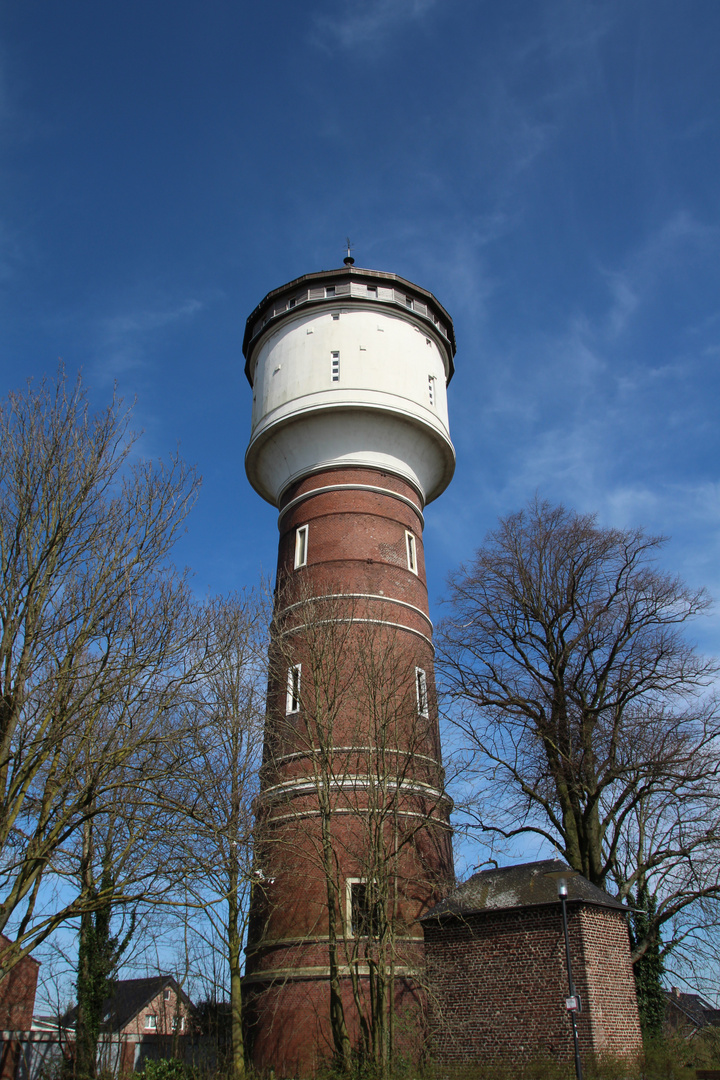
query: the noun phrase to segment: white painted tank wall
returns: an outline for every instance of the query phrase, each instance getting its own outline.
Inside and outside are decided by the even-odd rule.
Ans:
[[[401,316],[363,304],[361,308],[334,306],[286,316],[254,352],[252,376],[253,390],[252,436],[246,457],[247,475],[261,495],[276,504],[287,485],[306,473],[338,465],[367,465],[396,472],[415,484],[428,502],[440,494],[452,477],[455,456],[449,436],[444,346],[431,329]],[[338,352],[339,381],[332,381],[333,352]],[[433,399],[431,403],[429,378],[432,382]]]

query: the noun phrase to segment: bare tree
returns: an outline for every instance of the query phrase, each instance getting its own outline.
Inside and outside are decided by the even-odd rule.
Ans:
[[[140,788],[146,782],[141,767],[153,745],[161,747],[166,737],[164,718],[176,703],[178,691],[191,674],[189,644],[195,640],[196,622],[185,579],[169,562],[170,551],[195,497],[197,481],[177,458],[167,467],[136,460],[128,413],[116,399],[105,411],[91,415],[80,379],[70,388],[61,372],[56,380],[11,396],[0,410],[0,929],[9,928],[16,940],[0,959],[1,975],[64,921],[104,904],[106,895],[62,887],[63,875],[75,873],[68,857],[87,822],[131,785]],[[55,881],[51,899],[46,887],[49,877]]]
[[[357,823],[346,849],[362,881],[358,905],[348,896],[343,945],[349,968],[355,1009],[360,1019],[364,1057],[381,1076],[388,1074],[399,1046],[407,1052],[409,1031],[397,1033],[398,1022],[412,1025],[411,1040],[417,1050],[423,1039],[425,985],[421,950],[417,944],[418,917],[432,899],[445,893],[452,864],[447,821],[449,805],[440,758],[433,681],[424,684],[425,703],[420,701],[415,667],[394,630],[379,634],[364,623],[356,641],[357,736],[363,733],[370,747],[359,776],[352,777],[349,789],[358,786],[347,807]],[[400,1017],[403,996],[407,1015]],[[365,986],[359,973],[366,968]],[[396,995],[400,983],[405,993]]]
[[[661,928],[669,935],[665,948],[681,939],[700,914],[699,900],[720,898],[718,846],[720,811],[718,776],[720,725],[711,687],[718,670],[716,663],[699,655],[684,636],[685,624],[708,607],[708,596],[658,568],[655,559],[664,540],[641,531],[599,528],[594,519],[539,501],[502,520],[470,562],[450,578],[452,613],[441,628],[441,662],[445,688],[454,706],[453,718],[465,736],[478,800],[477,822],[488,833],[506,840],[532,834],[559,848],[571,866],[633,907],[653,899],[634,941],[633,960],[637,963],[658,940]]]
[[[221,948],[229,979],[231,1052],[230,1077],[239,1080],[246,1074],[242,1021],[242,953],[248,915],[254,839],[253,802],[258,790],[258,776],[261,762],[267,668],[267,614],[261,590],[249,590],[245,593],[213,598],[205,607],[206,646],[202,660],[202,676],[191,701],[181,751],[177,758],[175,780],[165,793],[166,804],[175,814],[175,860],[183,880],[183,904],[194,913],[193,932],[214,949]]]
[[[95,813],[84,820],[76,851],[68,852],[62,864],[65,877],[74,869],[78,899],[83,908],[79,923],[77,971],[77,1001],[74,1076],[93,1079],[97,1072],[98,1045],[106,999],[112,996],[112,982],[139,925],[145,935],[154,912],[170,904],[178,869],[172,842],[174,820],[162,796],[177,758],[170,746],[164,746],[155,738],[146,746],[137,747],[131,764],[118,769],[109,798],[102,792],[95,802]],[[164,736],[169,744],[182,743],[186,733],[184,725],[176,716],[165,719],[169,726]],[[119,786],[124,773],[126,786]]]

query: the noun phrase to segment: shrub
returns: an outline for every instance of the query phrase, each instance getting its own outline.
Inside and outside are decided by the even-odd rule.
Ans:
[[[140,1080],[192,1080],[193,1070],[188,1068],[182,1061],[171,1059],[150,1060],[145,1063],[143,1072]]]

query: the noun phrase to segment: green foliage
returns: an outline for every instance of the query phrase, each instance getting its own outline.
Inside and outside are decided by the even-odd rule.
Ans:
[[[666,1004],[666,998],[662,984],[664,968],[659,934],[651,935],[650,930],[656,911],[656,897],[649,892],[647,885],[644,881],[637,891],[634,905],[635,909],[630,919],[630,930],[631,944],[633,949],[642,941],[650,936],[650,944],[644,954],[634,965],[634,971],[640,1021],[644,1040],[659,1038],[662,1034]]]
[[[710,1026],[688,1038],[685,1033],[664,1037],[649,1041],[645,1048],[648,1077],[659,1080],[695,1080],[696,1069],[720,1070],[720,1029]]]
[[[170,1058],[155,1061],[151,1060],[146,1062],[140,1080],[192,1080],[195,1074],[193,1069],[187,1066],[179,1060]]]
[[[576,1080],[575,1068],[573,1059],[558,1060],[554,1058],[539,1056],[523,1062],[470,1063],[456,1066],[440,1065],[428,1060],[421,1069],[416,1065],[407,1069],[393,1067],[386,1075],[385,1080]],[[607,1055],[595,1057],[588,1056],[583,1059],[583,1080],[663,1080],[672,1076],[676,1080],[686,1080],[686,1073],[681,1070],[674,1073],[647,1072],[643,1060],[620,1058]],[[348,1075],[329,1069],[317,1075],[316,1080],[348,1080]],[[371,1075],[365,1070],[354,1069],[349,1075],[351,1080],[364,1080]]]
[[[680,1036],[662,1037],[645,1040],[645,1067],[642,1080],[695,1080],[696,1064],[693,1059],[694,1055],[693,1043]]]
[[[697,1068],[714,1069],[720,1069],[720,1027],[708,1026],[699,1033],[692,1039],[690,1044],[693,1056],[693,1063]]]

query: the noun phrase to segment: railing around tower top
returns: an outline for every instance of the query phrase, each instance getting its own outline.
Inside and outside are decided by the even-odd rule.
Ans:
[[[370,285],[360,282],[339,283],[334,286],[318,286],[302,289],[276,301],[253,326],[253,338],[274,318],[280,316],[297,307],[330,299],[341,299],[345,297],[393,305],[414,313],[430,321],[443,338],[449,341],[447,326],[440,320],[424,302],[410,295],[404,290],[378,285]]]

